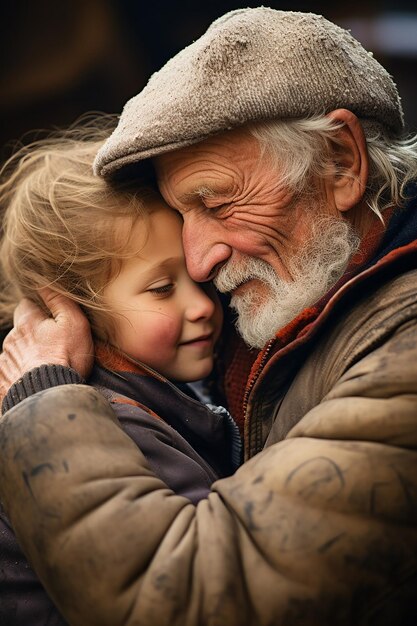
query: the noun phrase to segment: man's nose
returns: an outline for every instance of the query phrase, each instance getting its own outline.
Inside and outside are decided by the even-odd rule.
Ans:
[[[201,220],[195,219],[189,214],[184,217],[183,234],[183,244],[187,267],[189,273],[192,279],[198,282],[206,282],[214,278],[222,265],[228,260],[231,255],[232,251],[231,247],[224,241],[221,235],[221,230],[215,223],[214,219]]]

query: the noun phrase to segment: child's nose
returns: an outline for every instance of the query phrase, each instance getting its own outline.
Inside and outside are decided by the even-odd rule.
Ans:
[[[213,301],[200,286],[194,285],[193,293],[190,293],[190,298],[186,310],[186,315],[189,321],[197,321],[200,319],[208,319],[212,317],[215,309],[215,304]]]

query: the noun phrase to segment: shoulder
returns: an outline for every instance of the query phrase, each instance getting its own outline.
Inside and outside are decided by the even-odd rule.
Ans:
[[[323,358],[330,359],[335,367],[339,364],[336,371],[345,370],[362,357],[376,350],[392,338],[393,334],[405,326],[409,327],[417,324],[417,270],[411,270],[372,288],[368,287],[365,283],[359,296],[355,298],[353,304],[345,301],[339,312],[324,328],[321,339],[314,350],[316,357],[323,353]]]
[[[290,430],[298,424],[295,433],[320,432],[322,436],[330,432],[341,432],[341,426],[345,422],[348,431],[360,422],[364,424],[371,415],[383,421],[386,426],[393,411],[404,415],[404,430],[413,413],[417,414],[417,270],[398,276],[343,307],[325,326],[301,364],[277,411],[268,441],[272,443],[287,436]],[[310,428],[314,422],[315,426],[320,422],[320,429]],[[311,416],[306,421],[305,416],[313,412]],[[305,429],[308,420],[309,428]]]

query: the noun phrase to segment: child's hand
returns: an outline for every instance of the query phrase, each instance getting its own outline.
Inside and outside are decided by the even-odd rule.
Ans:
[[[48,317],[41,308],[28,299],[23,299],[16,308],[14,316],[14,328],[6,337],[3,344],[3,352],[0,356],[0,403],[12,384],[21,378],[25,372],[44,364],[55,364],[69,366],[78,372],[82,377],[86,378],[92,368],[94,355],[93,343],[89,323],[78,305],[66,297],[56,293],[48,288],[44,288],[40,294],[46,305],[51,312],[52,317]]]

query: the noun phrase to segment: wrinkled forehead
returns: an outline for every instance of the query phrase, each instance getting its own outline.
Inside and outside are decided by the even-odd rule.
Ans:
[[[204,179],[218,170],[224,170],[242,167],[244,163],[259,156],[260,149],[258,141],[253,137],[246,126],[221,133],[195,144],[176,150],[160,154],[152,159],[157,176],[159,186],[169,179],[173,183],[192,173]]]
[[[154,159],[154,163],[159,187],[161,193],[168,204],[181,212],[188,210],[195,204],[199,205],[199,199],[217,196],[234,189],[242,177],[242,173],[247,167],[241,160],[242,153],[248,153],[248,148],[245,144],[245,138],[231,131],[230,135],[223,134],[206,140],[198,144],[160,155]]]

